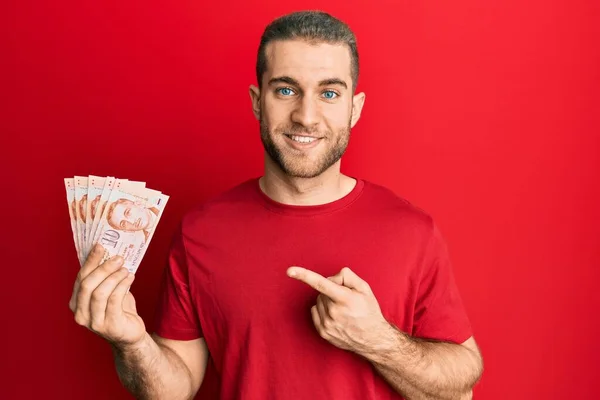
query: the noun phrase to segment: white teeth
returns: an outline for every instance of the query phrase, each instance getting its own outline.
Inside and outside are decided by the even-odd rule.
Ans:
[[[313,138],[298,136],[291,136],[291,139],[298,142],[303,143],[310,143],[318,139],[315,138]]]

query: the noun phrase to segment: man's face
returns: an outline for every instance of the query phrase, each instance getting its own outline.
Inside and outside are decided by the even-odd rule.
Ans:
[[[260,121],[261,139],[268,155],[290,177],[312,178],[319,175],[336,163],[344,153],[348,145],[351,129],[357,121],[364,99],[364,94],[353,96],[351,73],[351,56],[347,46],[322,43],[312,44],[300,40],[271,42],[266,49],[268,67],[262,79],[262,89],[259,94],[257,87],[251,90],[255,113]]]
[[[112,212],[109,222],[114,226],[125,231],[134,231],[147,229],[151,221],[151,211],[139,204],[137,204],[129,200],[121,200],[121,202],[117,203]]]

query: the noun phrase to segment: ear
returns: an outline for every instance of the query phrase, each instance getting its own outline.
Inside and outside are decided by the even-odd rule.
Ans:
[[[364,92],[360,92],[362,93],[357,94],[353,97],[352,104],[352,112],[351,125],[352,129],[355,126],[359,119],[364,105],[365,99],[366,96]]]
[[[253,113],[256,119],[259,120],[260,118],[260,90],[257,86],[251,85],[249,89],[249,93],[251,98],[252,103],[252,107]]]

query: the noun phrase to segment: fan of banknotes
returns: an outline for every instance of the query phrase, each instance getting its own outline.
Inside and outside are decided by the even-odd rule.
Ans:
[[[99,242],[105,249],[104,260],[117,255],[124,258],[124,266],[132,273],[136,272],[152,238],[169,197],[161,192],[147,188],[145,182],[90,175],[64,179],[74,242],[80,264],[83,264],[94,245]]]

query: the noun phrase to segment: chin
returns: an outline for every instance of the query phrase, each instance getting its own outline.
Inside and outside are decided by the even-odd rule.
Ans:
[[[303,165],[299,165],[297,163],[293,165],[288,164],[283,166],[283,170],[288,176],[296,178],[305,178],[305,179],[318,177],[320,175],[325,172],[327,168],[319,168],[314,165],[316,164]]]
[[[295,178],[310,179],[318,177],[323,172],[295,172],[285,171],[286,175],[292,178]]]

